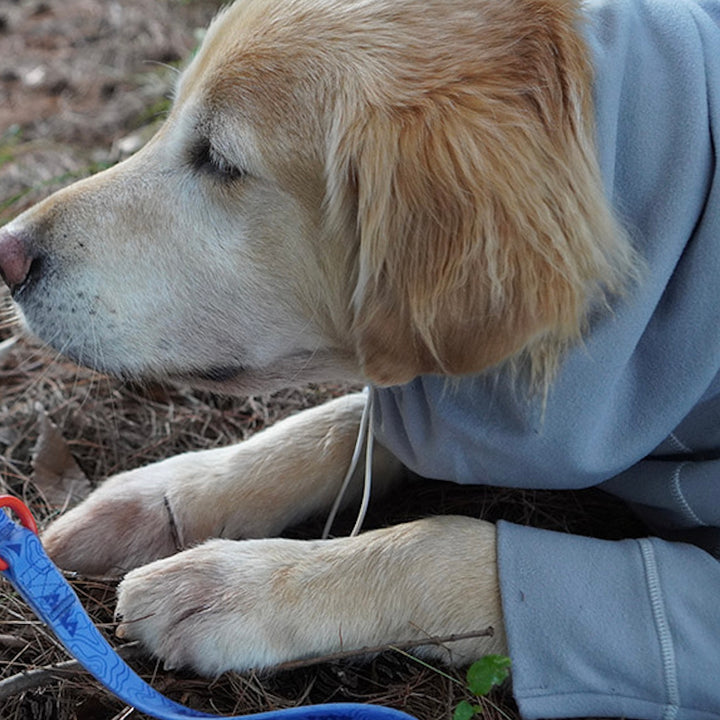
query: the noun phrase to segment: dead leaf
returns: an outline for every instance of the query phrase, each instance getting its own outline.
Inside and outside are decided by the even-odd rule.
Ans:
[[[85,474],[78,465],[71,453],[68,445],[58,428],[50,419],[42,405],[36,404],[38,415],[39,436],[32,453],[33,474],[31,479],[50,506],[66,509],[75,505],[85,498],[91,490],[91,485]]]

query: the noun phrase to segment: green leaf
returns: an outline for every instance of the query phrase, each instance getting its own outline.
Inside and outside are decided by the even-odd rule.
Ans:
[[[498,655],[487,655],[482,658],[471,665],[467,672],[467,681],[469,690],[477,696],[482,696],[487,694],[491,690],[493,686],[501,684],[508,676],[511,662],[509,657]]]
[[[464,700],[457,705],[453,714],[453,720],[470,720],[474,716],[476,711],[474,707],[468,701]]]

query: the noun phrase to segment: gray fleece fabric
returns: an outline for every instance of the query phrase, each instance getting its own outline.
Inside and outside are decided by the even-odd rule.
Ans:
[[[720,0],[590,0],[584,7],[587,19],[582,29],[591,49],[596,73],[594,89],[599,159],[607,194],[648,266],[641,283],[608,314],[594,320],[586,342],[569,353],[542,409],[542,400],[527,399],[502,377],[468,377],[452,383],[435,376],[421,377],[406,385],[375,390],[375,435],[409,467],[422,476],[458,482],[529,488],[579,488],[598,485],[629,502],[653,528],[653,538],[612,542],[500,523],[498,555],[504,611],[512,659],[514,692],[524,718],[600,716],[677,720],[720,719],[720,170],[716,151],[720,144]]]

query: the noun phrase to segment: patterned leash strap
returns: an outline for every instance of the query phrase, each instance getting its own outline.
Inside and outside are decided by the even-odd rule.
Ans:
[[[14,522],[0,509],[0,571],[9,580],[38,617],[49,626],[68,652],[86,668],[95,678],[125,703],[148,715],[164,720],[213,718],[217,720],[220,716],[194,711],[167,698],[155,690],[138,676],[117,654],[96,628],[84,610],[76,594],[46,554],[37,535],[37,527],[28,508],[19,499],[9,496],[0,496],[0,508],[8,507],[17,514],[21,523]],[[380,706],[356,703],[330,703],[245,715],[227,719],[243,718],[250,720],[415,720],[410,716],[400,711]]]

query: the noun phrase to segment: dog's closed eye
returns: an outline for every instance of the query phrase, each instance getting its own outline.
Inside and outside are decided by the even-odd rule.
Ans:
[[[225,182],[232,182],[243,179],[247,174],[245,170],[229,161],[215,149],[207,138],[200,138],[192,147],[190,151],[190,164],[194,170]]]

